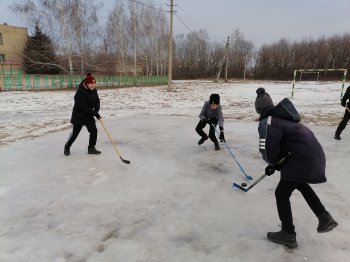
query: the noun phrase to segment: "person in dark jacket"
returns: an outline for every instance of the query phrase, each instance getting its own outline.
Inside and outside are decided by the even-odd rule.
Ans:
[[[225,141],[223,123],[224,125],[224,119],[221,105],[220,104],[220,98],[219,94],[211,94],[209,101],[205,101],[199,116],[200,120],[196,127],[196,131],[202,138],[198,141],[198,145],[203,144],[208,138],[208,136],[203,130],[208,123],[210,127],[209,132],[209,137],[215,146],[215,150],[221,150],[217,139],[215,135],[215,128],[219,123],[220,134],[219,138],[221,142]]]
[[[70,155],[70,148],[78,136],[83,126],[85,126],[90,134],[89,139],[88,154],[98,154],[102,153],[95,148],[97,140],[97,129],[94,117],[95,117],[99,120],[101,117],[98,113],[100,109],[100,100],[96,88],[96,81],[94,77],[93,78],[89,72],[85,79],[80,83],[77,91],[74,97],[74,101],[75,101],[70,122],[73,124],[73,129],[64,147],[64,153],[66,156]]]
[[[336,130],[334,137],[337,140],[341,140],[341,138],[340,136],[342,132],[346,127],[347,124],[350,119],[350,86],[349,85],[344,95],[341,100],[341,104],[344,108],[345,106],[345,112],[342,120],[339,124]],[[349,100],[348,102],[345,101]]]
[[[264,88],[258,88],[255,104],[256,112],[260,114],[259,123],[259,149],[263,158],[268,164],[265,170],[265,174],[269,176],[273,174],[276,170],[280,170],[281,175],[279,183],[275,191],[276,203],[279,216],[282,226],[281,231],[267,233],[267,238],[273,242],[284,245],[291,248],[297,247],[295,227],[293,221],[290,199],[292,193],[296,189],[300,192],[319,221],[317,229],[318,233],[328,232],[338,225],[336,222],[325,208],[316,194],[309,184],[314,184],[323,183],[327,181],[325,174],[326,160],[323,148],[311,130],[300,123],[300,116],[294,106],[288,98],[284,99],[275,107],[271,98]],[[281,164],[281,159],[284,160]]]

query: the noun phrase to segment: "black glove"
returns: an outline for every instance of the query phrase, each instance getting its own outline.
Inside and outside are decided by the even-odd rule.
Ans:
[[[274,174],[275,170],[275,168],[269,165],[265,168],[265,174],[268,176],[272,176],[270,175]]]
[[[344,108],[346,106],[346,102],[341,102],[341,104]]]
[[[226,144],[226,141],[224,136],[224,132],[222,129],[220,132],[220,137],[219,135],[220,142],[225,142]]]
[[[276,165],[272,167],[276,170],[279,171],[280,171],[282,166],[291,155],[291,153],[289,152],[285,153],[283,153],[282,156]]]
[[[281,164],[279,165],[277,165],[272,168],[276,170],[279,171],[281,170]]]
[[[208,119],[208,123],[211,124],[213,124],[215,127],[217,125],[218,119],[216,118],[212,119]]]
[[[94,111],[94,116],[99,120],[102,118],[99,114],[98,112]]]

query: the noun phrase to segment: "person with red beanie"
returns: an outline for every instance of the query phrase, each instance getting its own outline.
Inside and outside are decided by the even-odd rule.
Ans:
[[[96,81],[94,77],[89,72],[85,79],[80,83],[77,91],[74,97],[74,101],[75,101],[70,122],[72,123],[73,129],[69,136],[68,140],[64,147],[64,155],[70,155],[70,148],[78,136],[83,126],[85,126],[90,134],[89,139],[88,154],[98,154],[102,153],[95,148],[97,140],[97,129],[94,117],[96,117],[98,120],[102,118],[98,113],[100,109],[100,100],[96,88]]]

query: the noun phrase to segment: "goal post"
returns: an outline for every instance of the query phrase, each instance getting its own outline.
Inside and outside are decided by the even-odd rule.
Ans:
[[[342,86],[340,98],[341,96],[342,98],[344,89],[347,73],[347,69],[300,69],[298,70],[294,70],[292,86],[292,92],[291,96],[293,99],[294,93],[296,78],[298,72],[302,74],[303,73],[314,73],[319,75],[319,72],[331,72],[338,71],[343,72],[342,82]]]

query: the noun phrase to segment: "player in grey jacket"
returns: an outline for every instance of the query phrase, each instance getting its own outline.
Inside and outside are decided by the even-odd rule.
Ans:
[[[209,101],[205,101],[199,116],[200,120],[195,130],[202,138],[198,141],[198,145],[203,144],[208,138],[208,136],[203,130],[207,123],[210,127],[209,132],[209,137],[215,146],[215,150],[221,150],[217,139],[215,135],[215,128],[219,123],[220,134],[219,138],[221,142],[225,140],[223,123],[224,125],[224,119],[221,105],[220,104],[220,96],[217,94],[211,94]]]

